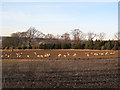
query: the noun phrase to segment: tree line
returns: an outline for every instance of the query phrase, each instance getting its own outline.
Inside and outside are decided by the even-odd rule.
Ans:
[[[45,34],[41,32],[40,31],[35,29],[34,27],[30,27],[27,31],[23,32],[20,32],[12,33],[10,37],[3,37],[2,42],[2,49],[87,49],[104,50],[116,50],[120,49],[120,41],[118,35],[120,33],[116,33],[115,36],[116,40],[104,40],[105,36],[105,33],[101,33],[97,34],[93,32],[89,32],[86,34],[81,31],[82,30],[76,29],[73,30],[69,33],[65,33],[61,35],[57,35],[55,36],[52,34]]]

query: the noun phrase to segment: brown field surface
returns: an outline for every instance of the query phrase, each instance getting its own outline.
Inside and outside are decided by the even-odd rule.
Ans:
[[[10,51],[2,51],[2,78],[2,83],[3,88],[116,88],[120,87],[119,84],[119,76],[120,74],[118,73],[119,69],[118,60],[119,59],[118,55],[118,51],[106,50],[57,50],[25,50],[17,51],[17,50],[12,52]],[[45,55],[47,54],[51,54],[47,57],[37,57],[37,55]],[[22,53],[21,57],[17,57],[16,53]],[[61,54],[60,58],[57,54]],[[94,55],[94,53],[96,53],[99,55]],[[35,51],[38,54],[34,54]],[[102,52],[105,55],[101,55]],[[108,52],[106,55],[104,53]],[[75,57],[73,55],[76,53]],[[86,55],[89,54],[89,56]],[[9,56],[9,57],[6,56],[10,55]],[[29,57],[26,56],[29,55]],[[63,56],[66,55],[66,57]]]

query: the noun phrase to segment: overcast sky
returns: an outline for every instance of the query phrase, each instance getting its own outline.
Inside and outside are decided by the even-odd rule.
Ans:
[[[79,29],[85,33],[89,32],[90,31],[97,33],[103,32],[107,34],[106,39],[112,39],[114,35],[114,33],[118,32],[118,3],[116,2],[2,2],[2,9],[0,13],[1,16],[2,14],[2,18],[0,15],[0,20],[2,20],[2,27],[0,35],[5,36],[5,35],[9,35],[12,33],[20,31],[26,31],[31,26],[35,27],[38,30],[46,34],[48,33],[57,34],[62,34],[66,32],[72,32],[70,31],[77,28],[78,29]]]

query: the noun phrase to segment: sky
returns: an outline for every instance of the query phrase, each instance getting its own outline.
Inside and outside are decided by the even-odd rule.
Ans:
[[[98,34],[98,33],[102,32],[106,33],[106,39],[113,39],[114,37],[114,33],[118,32],[118,2],[2,2],[0,5],[1,9],[0,10],[0,16],[1,26],[0,36],[7,36],[11,34],[11,33],[20,32],[28,30],[31,26],[36,28],[38,30],[46,34],[49,33],[51,33],[55,35],[60,34],[62,34],[68,32],[68,33],[72,31],[74,29],[79,29],[83,32],[85,33],[90,32],[94,32]]]

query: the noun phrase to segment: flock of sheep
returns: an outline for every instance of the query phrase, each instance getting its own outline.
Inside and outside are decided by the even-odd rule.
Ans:
[[[110,52],[100,53],[96,53],[90,52],[92,53],[85,53],[88,58],[91,54],[92,55],[96,56],[101,55],[102,56],[110,54],[110,55],[114,55],[115,53],[116,52],[112,52],[108,53]]]
[[[113,55],[116,53],[114,52],[103,52],[105,53],[101,52],[96,53],[98,52],[87,52],[89,53],[85,52],[87,53],[83,53],[88,57],[93,55],[94,56],[104,56],[110,54],[108,55]],[[38,58],[46,58],[51,56],[51,54],[49,53],[41,54],[41,55],[36,52],[32,53]],[[76,57],[78,55],[79,56],[77,53],[71,54],[68,52],[66,54],[62,54],[60,53],[56,56],[58,57],[62,57],[67,58],[65,57],[71,56]],[[6,54],[5,52],[2,56],[1,54],[1,58],[5,57],[10,58],[11,54]],[[15,53],[17,58],[18,58],[22,57],[23,53],[21,52],[17,53]],[[27,57],[25,58],[29,58],[31,56],[28,54],[23,56]]]

